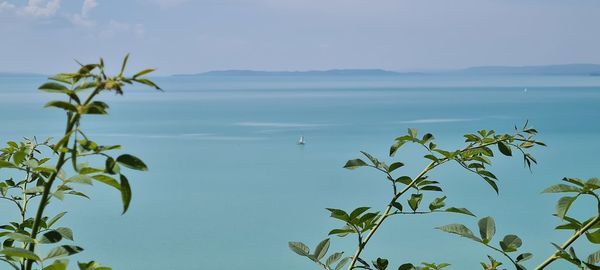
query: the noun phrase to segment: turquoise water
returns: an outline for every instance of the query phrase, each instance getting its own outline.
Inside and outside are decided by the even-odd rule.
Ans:
[[[273,270],[319,269],[315,264],[290,252],[287,247],[288,240],[303,241],[313,247],[338,223],[329,219],[325,207],[349,209],[361,206],[385,207],[391,192],[385,178],[371,170],[348,171],[341,168],[346,160],[357,157],[361,149],[384,158],[393,139],[411,127],[435,134],[441,147],[455,148],[462,145],[462,134],[483,128],[507,132],[528,120],[540,131],[540,138],[550,146],[534,151],[540,163],[531,173],[523,167],[521,159],[498,158],[492,170],[501,180],[501,193],[499,197],[483,182],[453,166],[445,167],[431,175],[443,184],[450,206],[467,207],[481,217],[491,215],[496,218],[499,235],[518,233],[524,240],[523,251],[536,251],[530,266],[544,259],[553,250],[549,242],[562,242],[566,234],[551,231],[559,221],[552,217],[556,197],[539,194],[542,189],[566,176],[586,178],[599,175],[598,164],[600,125],[600,77],[464,77],[408,76],[404,77],[320,78],[198,78],[180,77],[158,78],[157,82],[167,91],[162,93],[138,88],[130,89],[124,97],[105,96],[112,106],[109,117],[89,117],[83,126],[99,143],[122,143],[126,152],[142,157],[150,167],[149,173],[131,173],[133,200],[129,213],[121,217],[119,194],[99,184],[90,190],[91,201],[74,198],[55,204],[52,211],[65,207],[70,211],[63,221],[74,229],[77,242],[87,249],[77,259],[94,259],[118,269],[250,269]],[[393,219],[382,228],[365,253],[365,257],[382,256],[389,258],[394,266],[407,261],[450,262],[454,269],[477,269],[487,253],[501,258],[469,241],[433,230],[436,226],[458,222],[467,224],[476,231],[476,218],[441,214],[428,216],[406,216]],[[35,91],[44,78],[0,77],[0,135],[3,140],[15,140],[23,136],[58,136],[63,129],[60,112],[41,108],[50,96]],[[404,174],[413,175],[424,165],[419,148],[407,147],[397,158],[408,164]],[[353,252],[354,239],[335,237],[330,250]],[[593,211],[593,203],[581,201],[579,215]],[[295,143],[302,134],[308,144],[302,147]]]

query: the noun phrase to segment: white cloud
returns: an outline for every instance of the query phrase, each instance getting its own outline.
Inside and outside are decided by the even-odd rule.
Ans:
[[[0,3],[0,13],[4,11],[6,11],[11,10],[15,8],[15,5],[12,4],[8,2],[4,1],[3,1],[1,2]]]
[[[81,11],[81,16],[83,17],[87,17],[90,11],[94,9],[94,8],[98,6],[98,4],[96,0],[84,0],[84,2]]]
[[[96,0],[84,0],[80,13],[75,14],[68,16],[68,17],[72,24],[73,24],[80,27],[92,27],[96,25],[95,21],[90,19],[89,16],[90,12],[96,7],[98,6],[98,4]]]
[[[29,0],[26,6],[19,10],[18,12],[20,15],[34,17],[49,17],[55,15],[60,7],[60,0]]]

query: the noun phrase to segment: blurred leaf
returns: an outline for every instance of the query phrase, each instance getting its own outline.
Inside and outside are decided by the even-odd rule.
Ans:
[[[498,143],[497,143],[499,151],[506,156],[512,156],[512,151],[509,145],[502,141],[498,141]]]
[[[120,155],[116,160],[118,163],[124,166],[135,170],[145,171],[149,170],[148,169],[146,165],[143,161],[136,157],[132,155],[126,154],[122,155]]]
[[[569,197],[565,196],[565,197],[560,198],[556,206],[556,214],[559,218],[563,219],[564,217],[567,213],[570,207],[577,197]]]
[[[362,160],[360,159],[352,159],[354,160],[349,160],[344,166],[344,168],[349,169],[355,169],[359,167],[368,166],[368,164]]]
[[[129,207],[129,205],[131,201],[131,196],[132,196],[130,187],[128,179],[123,175],[120,175],[120,187],[121,195],[123,206],[123,210],[122,214],[126,213]]]
[[[493,218],[491,217],[486,217],[479,220],[478,225],[480,233],[480,235],[482,239],[484,244],[486,244],[490,242],[494,235],[496,231],[495,223]]]
[[[44,106],[47,107],[54,107],[63,109],[69,111],[74,112],[78,112],[77,107],[74,105],[68,102],[62,101],[50,101]]]
[[[482,240],[476,237],[472,232],[472,231],[465,226],[461,224],[450,224],[445,226],[437,227],[436,229],[449,233],[460,235],[460,236],[468,238],[478,242],[482,242]]]
[[[84,250],[83,249],[83,248],[77,246],[69,245],[63,245],[54,248],[50,250],[46,256],[45,255],[44,260],[60,257],[69,256],[76,254]]]
[[[501,249],[505,252],[513,252],[517,250],[522,245],[522,241],[518,236],[514,235],[506,235],[503,240],[499,242]]]
[[[467,215],[475,217],[477,216],[472,213],[472,212],[465,208],[461,208],[451,207],[443,211],[449,212],[461,214]]]
[[[288,242],[288,245],[291,250],[297,254],[301,256],[307,256],[310,254],[310,250],[304,243],[300,242]]]
[[[0,249],[0,254],[7,255],[5,256],[15,257],[33,260],[36,261],[41,261],[41,259],[34,253],[26,249],[19,248],[13,247],[4,247],[1,251]]]
[[[319,243],[316,247],[314,251],[314,256],[318,259],[316,260],[320,260],[327,254],[330,244],[330,239],[328,238]]]

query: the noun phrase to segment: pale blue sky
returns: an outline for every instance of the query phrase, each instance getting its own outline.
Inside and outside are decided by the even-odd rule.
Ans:
[[[547,0],[252,0],[0,0],[0,71],[56,72],[73,66],[72,58],[88,61],[101,56],[113,61],[130,51],[134,65],[157,67],[162,74],[188,73],[225,69],[294,70],[342,68],[381,68],[393,70],[445,69],[481,65],[517,65],[571,63],[600,63],[600,1],[590,0],[567,1]]]

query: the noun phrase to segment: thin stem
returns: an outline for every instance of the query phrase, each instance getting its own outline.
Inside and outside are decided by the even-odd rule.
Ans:
[[[513,260],[510,256],[503,251],[499,249],[488,244],[483,244],[486,246],[489,248],[490,248],[500,253],[507,258],[516,266],[517,264],[517,262]]]
[[[565,242],[561,247],[562,250],[557,251],[538,266],[535,270],[541,270],[543,269],[557,259],[558,259],[561,252],[566,249],[575,241],[582,235],[598,223],[600,222],[600,198],[596,193],[592,192],[586,193],[587,194],[592,196],[596,199],[597,203],[598,211],[598,215],[594,219],[577,231],[576,231],[574,235]]]
[[[576,231],[574,235],[567,240],[562,246],[561,244],[561,250],[556,251],[556,252],[549,257],[537,267],[536,266],[535,270],[541,270],[543,269],[559,258],[560,258],[561,251],[566,249],[581,236],[595,225],[600,221],[600,215],[598,215],[590,222],[577,231]]]
[[[401,196],[409,190],[412,186],[416,184],[417,181],[429,171],[435,167],[436,162],[432,161],[413,179],[411,183],[394,196],[379,219],[374,227],[369,232],[365,238],[356,251],[348,268],[348,270],[354,269],[357,261],[364,248],[369,241],[373,236],[378,229],[389,215],[392,209],[394,202]]]
[[[39,234],[40,226],[43,215],[51,190],[53,183],[57,177],[58,173],[66,162],[66,152],[62,151],[60,154],[56,166],[56,171],[51,174],[48,180],[44,186],[44,189],[32,228],[32,231],[30,237],[36,239],[38,232]],[[75,115],[68,114],[67,122],[67,126],[65,132],[65,136],[69,136],[75,126],[78,122],[80,118],[80,114],[73,114]],[[82,106],[88,105],[92,100],[102,89],[97,88],[90,94]],[[26,270],[31,270],[34,260],[28,258]],[[31,243],[29,246],[29,251],[34,252],[35,250],[35,243]],[[57,145],[57,150],[64,145],[68,145],[69,140],[66,140],[62,145]]]
[[[390,202],[386,207],[383,213],[379,219],[374,227],[369,232],[362,243],[360,243],[356,251],[348,268],[350,270],[357,268],[355,265],[360,255],[369,241],[373,236],[386,219],[387,217],[391,216],[390,214],[394,204],[398,198],[399,198],[410,189],[428,172],[434,168],[450,160],[457,160],[454,158],[450,159],[448,158],[445,158],[430,162],[408,185],[407,185],[399,192],[394,195]],[[496,144],[499,142],[508,140],[511,138],[507,137],[505,138],[500,138],[491,142],[486,143],[482,143],[476,146],[473,142],[457,152],[463,152],[486,147],[492,145]],[[390,177],[392,176],[386,171],[376,167],[375,168],[385,173]]]

